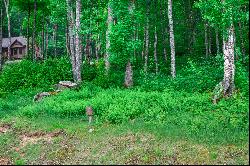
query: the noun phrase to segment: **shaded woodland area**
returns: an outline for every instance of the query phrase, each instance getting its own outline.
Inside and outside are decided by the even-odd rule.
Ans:
[[[249,162],[248,152],[249,140],[249,1],[245,0],[0,0],[0,45],[5,47],[0,47],[0,163],[29,164],[37,163],[42,164],[87,164],[199,164],[245,164]],[[40,140],[50,141],[56,139],[60,140],[48,148],[47,143],[36,145]],[[91,126],[86,120],[90,114],[85,112],[86,108],[91,109]],[[14,150],[6,151],[13,146],[22,149],[23,153]],[[13,56],[18,48],[22,49],[18,54],[25,53],[24,56]],[[36,148],[27,148],[27,140],[36,140],[30,145]],[[66,150],[58,145],[71,145]],[[10,140],[14,143],[5,144],[6,140]],[[174,150],[169,150],[167,143]],[[186,151],[184,147],[192,147]],[[109,139],[104,139],[108,133]],[[86,140],[86,136],[92,139]],[[82,144],[85,140],[88,144]]]

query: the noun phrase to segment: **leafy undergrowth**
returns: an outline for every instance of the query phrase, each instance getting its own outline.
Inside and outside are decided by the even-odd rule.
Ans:
[[[25,106],[18,107],[16,114],[34,119],[40,116],[52,116],[65,118],[72,117],[78,117],[85,116],[85,108],[88,106],[92,106],[94,110],[96,122],[97,124],[105,122],[114,123],[125,123],[131,120],[139,118],[148,123],[165,124],[176,126],[183,129],[187,134],[191,135],[195,134],[199,135],[201,131],[212,133],[220,133],[222,128],[225,131],[229,131],[246,132],[248,129],[248,115],[249,111],[248,104],[248,98],[244,97],[240,93],[236,93],[231,99],[222,99],[217,105],[213,105],[211,101],[211,94],[207,93],[191,93],[180,91],[176,91],[165,88],[165,90],[161,92],[154,91],[150,92],[146,92],[139,89],[133,89],[127,90],[118,88],[112,89],[103,89],[90,85],[86,85],[79,91],[66,90],[58,95],[47,98],[38,103],[31,103]]]
[[[43,64],[36,64],[40,68],[37,74],[24,80],[18,73],[28,74],[25,67],[34,64],[26,61],[12,69],[7,67],[0,78],[0,163],[23,164],[155,164],[244,164],[248,163],[249,95],[247,71],[239,64],[235,64],[237,70],[235,80],[237,89],[230,99],[223,99],[216,105],[212,104],[211,99],[213,87],[223,78],[221,64],[205,61],[204,64],[198,64],[190,60],[176,73],[182,73],[175,79],[160,74],[156,76],[152,74],[145,75],[138,73],[141,71],[135,71],[135,86],[130,89],[125,89],[119,85],[122,75],[114,74],[109,78],[97,76],[99,71],[92,70],[89,74],[94,73],[92,80],[84,81],[83,85],[77,90],[66,90],[54,96],[48,97],[39,102],[33,103],[33,96],[39,92],[52,90],[49,83],[53,84],[62,78],[69,79],[69,73],[63,74],[60,68],[65,60],[61,59],[62,63],[50,70],[59,73],[54,77],[46,77],[46,81],[38,82],[44,76],[40,73],[47,72],[50,60]],[[94,133],[88,133],[85,111],[86,106],[92,106],[94,110]],[[12,80],[11,74],[14,69],[16,73]],[[4,84],[6,80],[11,80],[9,84]]]

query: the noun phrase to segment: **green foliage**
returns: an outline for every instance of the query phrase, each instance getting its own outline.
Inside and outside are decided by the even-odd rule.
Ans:
[[[46,115],[64,117],[70,117],[85,116],[85,108],[90,105],[93,107],[95,114],[96,122],[102,122],[119,123],[126,122],[131,119],[139,118],[151,123],[166,123],[186,127],[190,133],[194,133],[200,130],[220,130],[220,128],[246,131],[248,128],[248,111],[249,113],[247,98],[240,95],[233,96],[234,98],[227,100],[223,100],[217,105],[212,104],[209,94],[205,93],[192,93],[183,91],[179,92],[172,89],[166,88],[161,92],[146,92],[139,90],[132,90],[110,89],[104,90],[90,84],[83,87],[81,91],[65,91],[56,96],[47,98],[39,103],[30,105],[20,108],[19,113],[26,116],[35,118],[41,116]]]
[[[174,79],[173,80],[170,76],[166,76],[166,74],[154,75],[156,74],[149,74],[145,77],[140,78],[139,80],[136,80],[136,84],[141,86],[139,87],[143,89],[149,91],[154,90],[161,91],[166,87],[171,87],[177,91],[198,92],[211,91],[214,89],[215,85],[223,79],[223,73],[220,71],[223,71],[223,62],[214,60],[213,59],[207,60],[202,58],[196,59],[191,59],[189,58],[186,62],[187,65],[179,66],[181,67],[177,68],[177,73],[181,73]],[[178,57],[177,60],[181,60],[182,57]]]
[[[234,23],[232,22],[238,23],[239,21],[242,22],[247,22],[248,18],[249,12],[242,10],[243,6],[248,6],[249,2],[245,0],[225,0],[227,1],[215,0],[206,1],[204,0],[200,0],[195,3],[195,7],[199,8],[201,10],[202,16],[205,20],[208,20],[211,25],[215,27],[220,28],[221,31],[225,33],[225,31]]]
[[[41,63],[34,62],[27,60],[23,60],[22,62],[15,64],[10,64],[5,66],[0,76],[0,87],[1,91],[6,92],[12,92],[19,89],[32,88],[46,88],[52,85],[57,83],[62,80],[71,80],[71,66],[69,60],[66,58],[61,58],[59,59],[49,59]]]

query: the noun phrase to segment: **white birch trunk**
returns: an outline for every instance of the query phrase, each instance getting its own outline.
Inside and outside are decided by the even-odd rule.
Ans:
[[[36,55],[36,47],[35,49],[36,45],[36,20],[37,6],[37,0],[35,0],[34,3],[34,14],[33,23],[33,27],[32,42],[32,52],[33,60],[36,60],[37,56]]]
[[[149,7],[147,7],[147,11],[146,22],[146,27],[145,42],[146,42],[145,45],[145,61],[144,68],[144,72],[147,72],[148,66],[148,61],[149,47]]]
[[[106,74],[108,74],[110,67],[109,56],[110,58],[110,36],[109,38],[110,34],[113,20],[112,17],[112,9],[110,3],[108,5],[108,13],[107,24],[106,39],[106,53],[105,58],[104,56],[105,62]]]
[[[175,47],[174,32],[173,25],[172,10],[172,0],[168,0],[168,10],[169,26],[170,40],[171,56],[171,74],[174,79],[176,76],[175,61]]]
[[[80,36],[81,26],[80,28],[81,24],[80,20],[81,12],[81,2],[80,0],[76,0],[76,25],[75,23],[76,28],[74,29],[76,29],[75,44],[75,51],[76,67],[76,80],[74,80],[78,83],[82,81],[81,74],[81,63],[82,65],[81,61],[82,57],[80,56],[82,56],[81,51],[81,43]]]
[[[68,23],[69,27],[69,35],[70,49],[70,53],[72,68],[73,78],[75,82],[77,79],[77,77],[75,73],[76,73],[76,62],[75,55],[74,38],[74,34],[73,30],[74,26],[74,22],[73,9],[71,5],[72,5],[71,0],[66,0],[67,4],[67,14],[69,25]]]
[[[158,64],[157,51],[157,44],[158,40],[157,35],[157,29],[155,26],[155,35],[154,48],[154,53],[155,67],[155,71],[157,75],[158,73]]]
[[[234,43],[235,45],[234,36],[234,28],[232,24],[231,26],[228,30],[228,35],[226,40],[224,37],[223,41],[223,45],[224,63],[224,77],[223,84],[224,92],[224,96],[231,96],[233,92],[234,88],[234,79],[235,73],[234,56]]]
[[[8,49],[8,60],[12,59],[11,58],[11,48],[10,50],[11,42],[11,27],[10,22],[9,7],[9,0],[4,0],[4,2],[6,11],[8,26],[8,36],[9,40]]]

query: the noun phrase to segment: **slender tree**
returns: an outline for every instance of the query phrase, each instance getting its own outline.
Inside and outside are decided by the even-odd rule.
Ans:
[[[33,24],[33,28],[32,43],[32,52],[33,60],[36,60],[37,56],[36,58],[36,47],[35,49],[36,45],[36,25],[37,11],[37,0],[34,0],[34,13]]]
[[[49,25],[49,20],[47,20],[46,23],[46,31],[45,44],[45,54],[44,58],[47,59],[48,55],[48,49],[49,35],[49,31],[48,33]]]
[[[76,67],[76,79],[75,81],[79,83],[80,82],[82,81],[81,74],[81,62],[82,64],[81,60],[82,58],[81,55],[82,57],[81,48],[81,42],[80,38],[81,40],[80,34],[81,28],[80,24],[81,25],[80,19],[81,13],[81,2],[80,0],[76,0],[76,18],[75,25],[76,29],[75,42],[75,51]]]
[[[9,0],[4,0],[5,8],[7,17],[8,25],[8,36],[9,40],[8,49],[8,60],[12,59],[11,58],[11,48],[10,50],[11,42],[11,32],[10,17],[10,11],[9,13],[10,9],[10,5]]]
[[[155,19],[156,17],[155,21],[155,25],[154,36],[154,54],[155,68],[155,73],[158,74],[158,69],[159,71],[158,66],[159,66],[158,63],[157,51],[158,41],[157,26],[157,18],[158,14],[157,16],[158,11],[156,10],[158,10],[157,7],[158,3],[157,5],[157,1],[155,1]]]
[[[57,33],[58,25],[56,24],[54,24],[54,29],[53,27],[54,33],[53,31],[54,45],[54,57],[57,57]]]
[[[44,12],[43,10],[42,17],[42,30],[41,34],[42,38],[41,47],[41,58],[44,59],[44,54],[45,48],[44,50],[45,42],[45,17]]]
[[[173,24],[172,9],[172,0],[168,0],[168,10],[169,26],[170,40],[171,56],[171,74],[174,79],[176,76],[175,61],[175,44],[174,33]]]
[[[77,78],[75,70],[76,63],[75,54],[74,39],[74,35],[73,31],[74,25],[74,21],[73,17],[74,18],[73,14],[72,1],[70,0],[66,0],[67,6],[67,14],[68,22],[69,28],[68,26],[69,31],[69,35],[70,49],[70,55],[72,67],[73,77],[74,81],[78,80],[77,79]]]
[[[30,5],[28,5],[28,18],[27,33],[27,53],[29,59],[30,57],[30,23],[31,9]]]
[[[110,56],[110,36],[109,38],[110,34],[113,20],[112,15],[112,10],[110,2],[108,4],[108,11],[107,24],[106,39],[106,49],[105,62],[106,74],[108,73],[110,66],[109,58]]]
[[[210,56],[212,53],[212,36],[211,31],[212,27],[208,26],[208,34],[209,38],[208,45],[208,50]]]
[[[154,37],[155,37],[154,41],[155,39],[154,44],[154,53],[155,67],[155,73],[158,74],[158,69],[159,71],[158,66],[157,50],[158,39],[157,32],[157,28],[155,25]]]
[[[145,56],[144,54],[145,58],[144,71],[145,72],[147,72],[148,68],[148,64],[149,48],[149,16],[150,12],[149,14],[150,10],[150,1],[146,1],[146,21],[145,36]]]
[[[224,96],[231,96],[233,92],[235,84],[234,86],[235,67],[234,62],[234,46],[235,42],[234,37],[234,28],[232,23],[231,25],[227,30],[227,36],[224,36],[223,41],[223,45],[224,63],[224,77],[223,82],[224,92]]]

